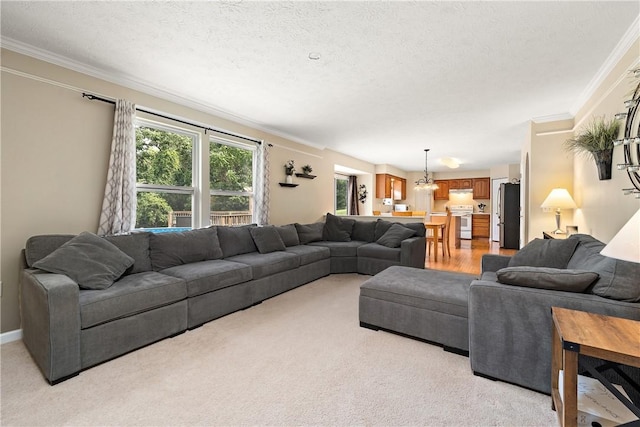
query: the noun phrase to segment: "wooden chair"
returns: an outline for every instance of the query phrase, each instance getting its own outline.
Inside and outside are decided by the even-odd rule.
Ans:
[[[374,216],[380,216],[381,212],[382,211],[376,210],[374,210],[373,213]]]
[[[412,211],[412,216],[417,217],[425,217],[426,215],[426,211]]]
[[[434,242],[434,238],[438,238],[438,243],[442,243],[442,250],[443,258],[445,255],[445,250],[446,248],[446,253],[450,258],[450,245],[449,232],[451,220],[451,211],[447,208],[447,214],[445,222],[440,229],[439,227],[440,233],[434,230],[434,234],[426,237],[427,243],[428,255],[432,254],[431,253],[431,246]]]
[[[399,211],[393,211],[392,214],[392,216],[412,216],[412,214],[411,212]]]

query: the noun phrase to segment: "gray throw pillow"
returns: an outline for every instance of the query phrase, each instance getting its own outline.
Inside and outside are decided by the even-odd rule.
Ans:
[[[341,218],[337,216],[327,213],[325,223],[323,230],[323,240],[329,241],[346,242],[351,241],[351,233],[353,229],[355,221],[354,219]]]
[[[305,244],[317,241],[321,241],[323,235],[324,223],[318,222],[319,223],[307,224],[303,224],[295,223],[295,226],[298,233],[300,244]]]
[[[599,276],[597,273],[583,270],[578,270],[560,269],[544,267],[533,267],[522,266],[518,267],[509,267],[501,269],[496,272],[498,280],[501,283],[526,287],[581,293],[587,290],[592,283],[597,280]]]
[[[569,261],[578,243],[576,240],[572,239],[561,240],[536,238],[525,246],[512,256],[507,267],[525,266],[557,268],[560,269],[566,268]]]
[[[218,236],[221,248],[225,258],[246,253],[256,252],[257,248],[249,230],[257,226],[253,224],[250,225],[238,226],[221,226],[217,227],[218,231]]]
[[[375,227],[374,241],[376,241],[386,233],[386,232],[393,224],[392,222],[381,219],[377,219]]]
[[[101,290],[109,287],[134,263],[134,259],[123,252],[110,242],[92,233],[83,232],[58,248],[46,257],[34,263],[32,267],[53,273],[66,275],[76,282],[83,289]]]
[[[376,242],[381,245],[392,248],[396,248],[401,246],[401,242],[406,239],[415,235],[416,231],[405,227],[401,225],[396,223],[391,226]]]
[[[217,234],[216,227],[207,228],[178,232],[152,233],[150,237],[150,255],[153,269],[157,271],[176,266],[190,263],[222,258],[222,253]]]
[[[250,228],[250,232],[259,252],[262,254],[278,251],[284,251],[286,247],[275,227],[271,226],[263,226],[261,227],[254,227]]]
[[[286,247],[295,246],[300,244],[298,233],[294,224],[289,224],[287,225],[279,226],[275,226],[275,228],[278,232],[282,240]]]

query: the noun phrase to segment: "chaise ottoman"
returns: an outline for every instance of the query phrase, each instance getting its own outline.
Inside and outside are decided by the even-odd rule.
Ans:
[[[469,348],[468,321],[468,296],[470,284],[476,277],[470,274],[397,266],[392,266],[374,276],[361,285],[359,300],[359,314],[360,326],[375,330],[387,330],[441,345],[448,351],[464,354],[468,354]]]

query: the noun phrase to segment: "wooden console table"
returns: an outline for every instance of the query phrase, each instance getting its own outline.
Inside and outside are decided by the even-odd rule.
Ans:
[[[577,416],[578,412],[577,399],[578,355],[581,354],[636,367],[640,367],[640,322],[632,320],[567,309],[552,306],[553,329],[552,334],[552,358],[551,381],[552,408],[556,409],[561,427],[572,427],[577,426]],[[640,418],[640,409],[636,407],[603,378],[598,378],[603,384],[635,414]],[[560,396],[558,374],[562,368],[564,372],[563,396]]]

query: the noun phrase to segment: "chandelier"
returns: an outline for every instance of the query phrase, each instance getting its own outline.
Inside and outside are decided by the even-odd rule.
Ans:
[[[428,153],[429,149],[425,149],[425,168],[424,172],[425,174],[424,178],[418,179],[420,180],[415,181],[415,190],[435,190],[439,188],[437,184],[429,177],[428,172],[428,161],[427,163]]]

